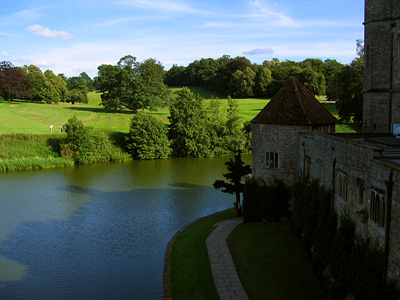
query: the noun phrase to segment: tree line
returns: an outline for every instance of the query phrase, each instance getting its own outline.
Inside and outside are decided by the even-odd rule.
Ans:
[[[328,99],[337,101],[337,106],[340,118],[345,122],[352,120],[361,124],[362,118],[362,94],[364,75],[364,52],[362,40],[357,40],[357,56],[349,65],[344,65],[335,60],[329,59],[325,60],[309,58],[301,62],[296,62],[288,60],[280,61],[276,58],[265,61],[261,64],[253,64],[245,57],[232,58],[226,54],[217,59],[205,58],[193,61],[187,67],[174,65],[166,72],[163,65],[155,59],[147,59],[139,63],[134,56],[129,55],[122,57],[116,65],[102,65],[98,67],[98,75],[92,79],[84,72],[78,76],[67,78],[62,74],[56,75],[50,70],[43,72],[36,66],[32,65],[21,67],[15,67],[9,62],[0,62],[0,95],[8,101],[17,98],[49,103],[68,102],[73,104],[77,102],[88,103],[87,92],[98,89],[101,93],[101,104],[108,111],[127,109],[135,113],[140,109],[147,109],[154,110],[168,106],[172,100],[172,96],[168,86],[199,86],[223,95],[235,98],[264,97],[272,97],[280,88],[289,76],[296,76],[309,90],[314,95],[326,95]]]

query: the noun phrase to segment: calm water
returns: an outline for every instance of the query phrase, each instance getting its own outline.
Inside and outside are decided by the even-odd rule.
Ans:
[[[212,184],[215,179],[222,179],[221,174],[226,172],[225,162],[228,157],[207,159],[174,159],[150,161],[136,161],[118,164],[101,164],[53,170],[0,173],[0,299],[119,299],[163,299],[162,274],[166,245],[175,233],[188,223],[200,217],[231,207],[235,197],[213,189]],[[245,156],[246,162],[250,163],[250,156]]]

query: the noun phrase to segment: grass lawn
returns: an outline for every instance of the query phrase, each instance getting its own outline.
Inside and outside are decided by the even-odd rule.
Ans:
[[[222,220],[236,217],[233,208],[203,219],[196,223],[190,226],[180,234],[172,249],[170,273],[171,277],[171,292],[174,300],[198,300],[202,299],[207,300],[218,300],[219,298],[213,279],[205,240],[214,228],[214,224]]]
[[[261,223],[246,223],[238,226],[229,238],[228,242],[241,280],[251,300],[277,299],[281,300],[290,299],[298,299],[317,300],[324,299],[324,294],[313,272],[307,256],[298,239],[292,232],[288,224],[277,223],[265,225]],[[215,227],[216,222],[235,217],[233,209],[205,218],[190,226],[180,234],[172,249],[170,274],[171,278],[171,291],[173,299],[179,300],[194,299],[219,299],[213,280],[205,240]]]
[[[51,104],[35,103],[31,103],[24,101],[16,100],[9,103],[0,98],[0,134],[15,133],[50,134],[49,126],[54,124],[53,134],[58,133],[58,126],[67,122],[74,114],[87,126],[91,126],[98,129],[106,129],[119,132],[128,133],[132,114],[129,110],[115,113],[107,113],[103,107],[99,105],[101,101],[101,93],[97,92],[92,92],[88,94],[89,100],[89,104],[84,104],[78,103],[74,105],[67,103]],[[239,105],[239,113],[243,118],[244,121],[250,121],[263,109],[270,99],[262,98],[249,98],[245,99],[236,99]],[[200,87],[190,87],[191,90],[205,99],[204,104],[206,107],[212,97],[218,97],[221,102],[221,109],[228,109],[227,98],[223,96]],[[354,132],[357,128],[350,124],[337,124],[337,132]],[[164,123],[168,123],[169,109],[167,108],[152,113],[160,118]],[[337,112],[334,104],[324,103],[325,107],[337,117]],[[175,87],[170,90],[176,95],[180,88]]]
[[[288,224],[276,223],[267,224],[261,223],[246,223],[238,226],[227,240],[237,269],[242,282],[251,300],[262,300],[269,299],[290,300],[294,299],[299,300],[303,299],[312,300],[317,300],[324,299],[324,294],[318,281],[313,272],[307,256],[305,252],[297,238],[292,232]]]

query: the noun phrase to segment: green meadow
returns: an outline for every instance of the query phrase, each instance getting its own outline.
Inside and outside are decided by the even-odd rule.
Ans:
[[[0,134],[22,133],[35,134],[50,134],[49,126],[53,125],[53,134],[58,133],[60,124],[65,124],[74,114],[87,126],[91,126],[97,129],[108,130],[125,133],[129,131],[129,127],[132,114],[130,111],[125,111],[109,113],[100,105],[100,93],[92,91],[89,95],[89,104],[84,104],[78,103],[73,105],[69,103],[50,104],[38,103],[32,103],[19,100],[15,100],[10,103],[0,99]],[[240,113],[244,121],[249,121],[256,116],[263,107],[268,103],[270,99],[254,98],[248,98],[246,99],[236,99],[239,104]],[[204,98],[204,105],[207,106],[211,98],[219,98],[221,102],[221,108],[228,108],[228,101],[226,97],[211,92],[205,89],[197,87],[191,87],[192,92]],[[337,124],[337,132],[351,132],[358,129],[351,124]],[[167,109],[152,112],[157,116],[165,123],[168,123],[169,110]],[[328,103],[324,106],[336,116],[337,116],[335,104]],[[178,92],[180,88],[176,87],[171,89],[174,95]],[[325,103],[321,98],[321,103]]]

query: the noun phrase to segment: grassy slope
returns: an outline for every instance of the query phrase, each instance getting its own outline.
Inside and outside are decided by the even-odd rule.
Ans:
[[[324,299],[324,295],[321,287],[311,268],[308,258],[298,239],[291,230],[288,224],[276,223],[269,224],[259,223],[246,223],[237,227],[228,239],[228,243],[237,269],[242,282],[251,300],[264,299],[276,299],[285,300],[298,299],[317,300]]]
[[[83,104],[78,103],[74,105],[68,103],[48,104],[29,103],[24,101],[14,101],[10,104],[3,100],[0,100],[0,134],[9,133],[17,133],[50,134],[49,127],[52,123],[54,125],[53,134],[58,133],[58,126],[67,122],[68,119],[74,115],[83,121],[86,126],[92,126],[99,129],[107,129],[120,132],[128,132],[132,114],[128,111],[117,113],[106,113],[103,107],[99,105],[101,93],[93,92],[89,94],[89,104]],[[255,98],[237,99],[241,115],[245,121],[249,121],[256,116],[261,109],[269,102],[269,99]],[[205,105],[208,105],[209,99],[214,96],[220,99],[222,108],[227,108],[227,98],[199,87],[191,87],[191,90],[205,99]],[[168,122],[169,109],[153,112],[166,123]],[[350,125],[345,125],[341,124],[336,127],[338,132],[350,132],[355,129]],[[323,104],[336,116],[338,115],[334,104]],[[176,94],[179,88],[171,88],[172,92]]]

